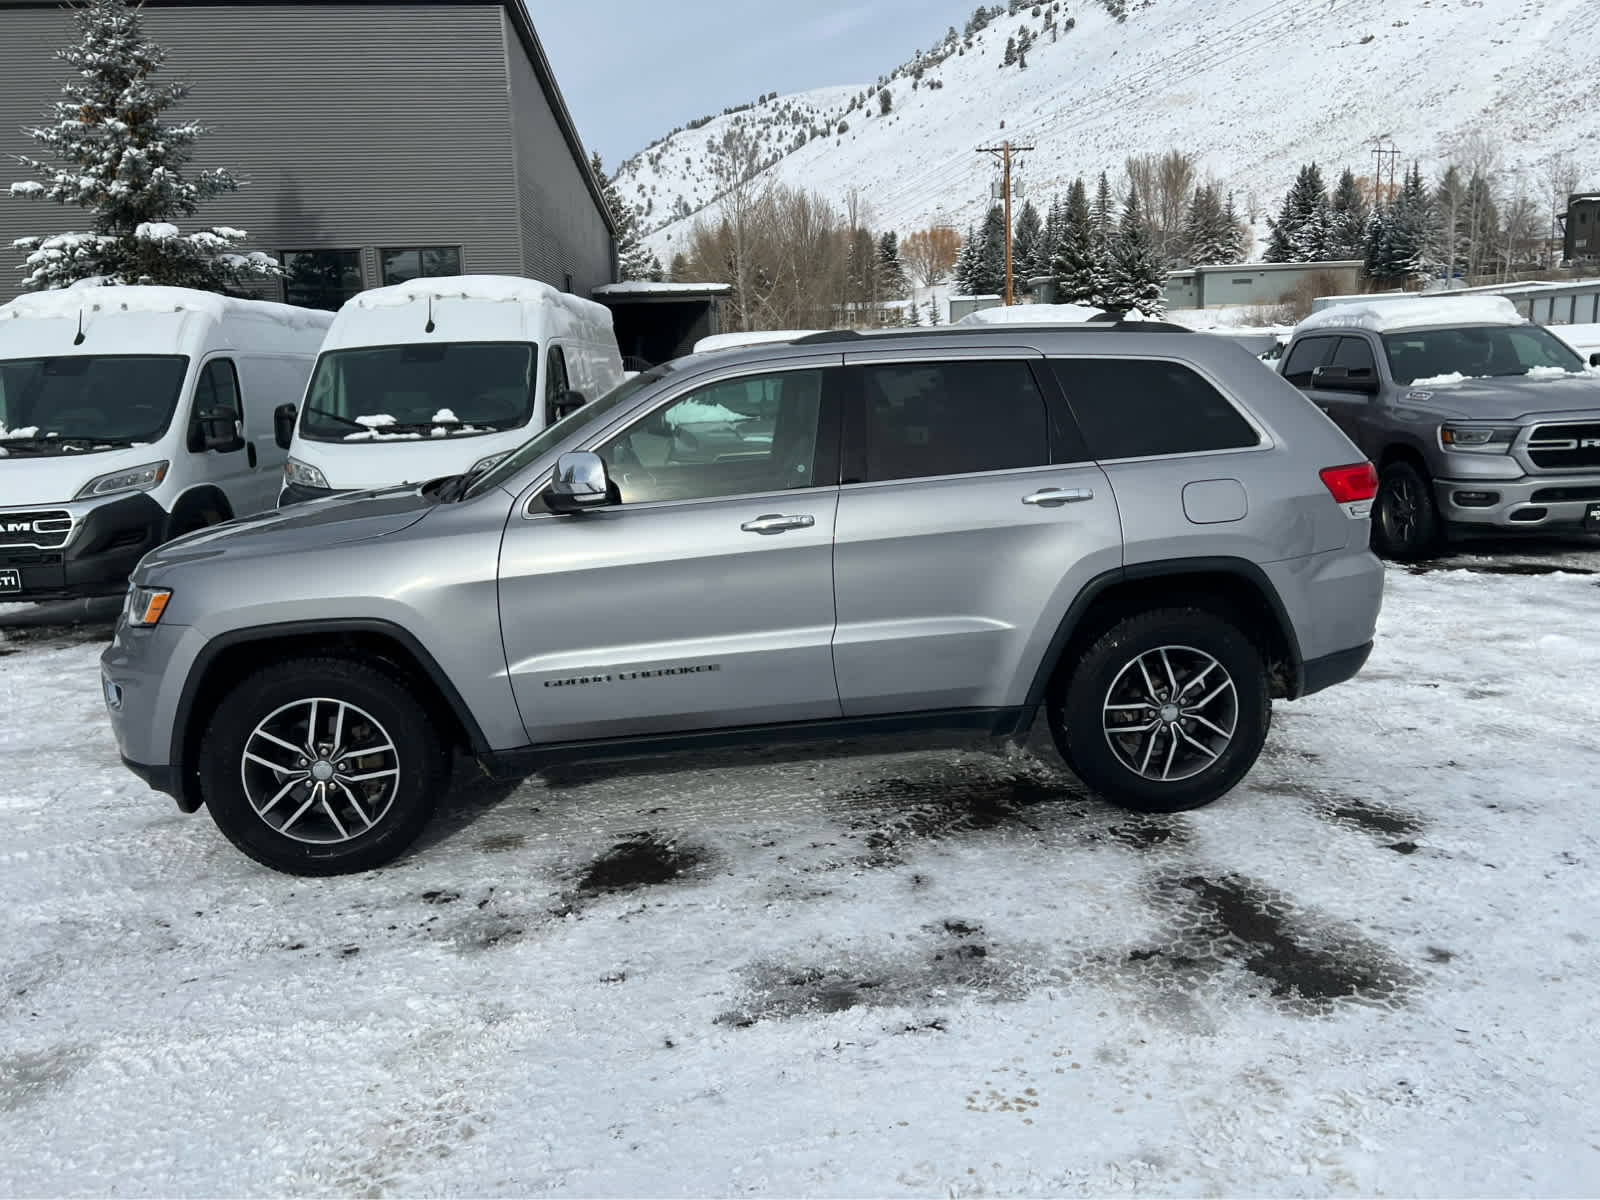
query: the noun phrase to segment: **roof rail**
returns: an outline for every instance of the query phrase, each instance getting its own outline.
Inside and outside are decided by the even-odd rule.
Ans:
[[[880,338],[932,338],[956,335],[1035,333],[1080,332],[1100,333],[1109,332],[1136,333],[1193,333],[1188,327],[1168,322],[1154,321],[1113,321],[1091,320],[1086,322],[1063,324],[1031,324],[949,325],[930,328],[890,329],[875,331],[870,335],[854,330],[834,330],[806,335],[789,343],[796,346],[806,346],[868,341]]]

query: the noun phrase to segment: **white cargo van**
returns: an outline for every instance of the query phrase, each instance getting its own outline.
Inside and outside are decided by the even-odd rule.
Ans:
[[[140,556],[163,541],[206,525],[273,507],[284,457],[273,436],[275,407],[302,394],[332,314],[272,303],[241,300],[185,289],[144,286],[96,286],[29,294],[0,307],[0,602],[121,593]]]
[[[623,381],[623,370],[608,308],[531,280],[496,275],[427,278],[363,292],[345,303],[335,318],[298,414],[287,408],[280,412],[278,442],[289,450],[279,504],[317,499],[341,492],[432,480],[485,468],[571,409],[607,393]]]

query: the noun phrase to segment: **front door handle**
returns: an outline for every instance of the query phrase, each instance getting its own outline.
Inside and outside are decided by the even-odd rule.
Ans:
[[[1045,488],[1022,498],[1022,503],[1042,507],[1058,507],[1067,503],[1088,501],[1094,499],[1094,491],[1090,488],[1061,489],[1057,488]]]
[[[253,441],[247,444],[247,458],[249,467],[254,468],[257,466],[257,453]]]
[[[766,514],[740,525],[742,531],[768,535],[775,534],[794,529],[812,528],[815,523],[814,517],[810,515],[796,515]]]

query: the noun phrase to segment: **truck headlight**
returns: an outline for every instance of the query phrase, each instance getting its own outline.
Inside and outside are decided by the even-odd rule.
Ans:
[[[318,468],[289,456],[284,463],[284,480],[287,485],[296,485],[310,488],[331,489],[324,473]]]
[[[1498,426],[1457,423],[1447,423],[1440,426],[1439,435],[1442,448],[1448,451],[1468,451],[1504,454],[1508,453],[1521,428],[1513,426]]]
[[[121,470],[96,477],[88,482],[77,495],[75,499],[89,499],[118,493],[150,491],[160,485],[168,472],[169,461],[161,461]]]

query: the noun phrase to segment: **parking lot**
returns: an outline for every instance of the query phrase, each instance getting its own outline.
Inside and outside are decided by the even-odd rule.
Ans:
[[[1356,681],[1305,701],[1277,705],[1266,751],[1245,785],[1210,808],[1173,817],[1137,818],[1084,794],[1038,735],[1024,753],[875,746],[563,768],[509,784],[458,778],[451,801],[414,853],[382,872],[320,881],[273,875],[234,851],[203,813],[187,817],[120,767],[101,706],[96,661],[110,630],[103,612],[0,610],[0,1192],[8,1194],[1241,1194],[1573,1195],[1592,1192],[1600,1171],[1599,1050],[1592,1035],[1600,921],[1594,781],[1600,772],[1600,548],[1540,544],[1478,547],[1426,568],[1391,567],[1376,653]]]

